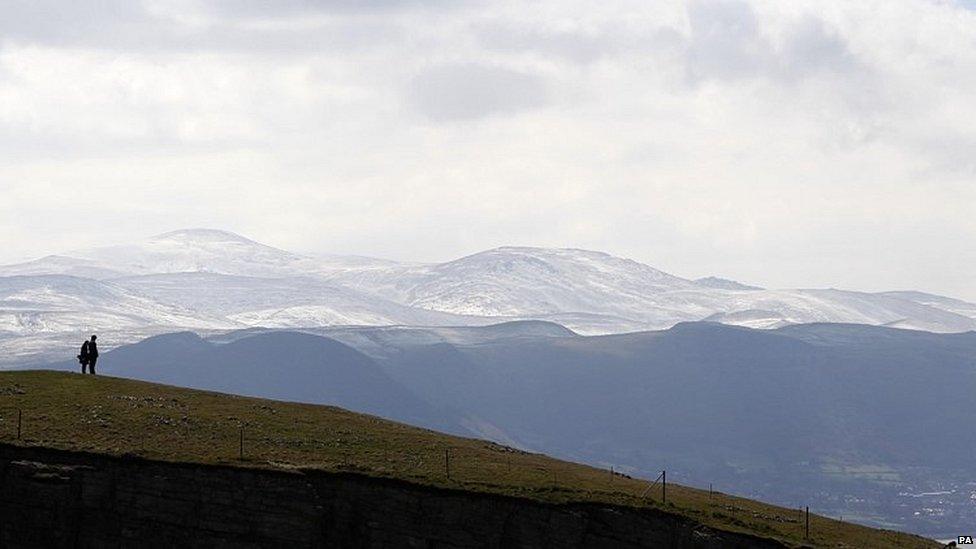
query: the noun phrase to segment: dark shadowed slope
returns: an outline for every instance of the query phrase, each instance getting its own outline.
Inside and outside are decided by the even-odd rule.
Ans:
[[[542,338],[467,346],[442,344],[408,349],[385,363],[395,377],[421,395],[476,414],[527,446],[579,453],[579,438],[589,441],[601,456],[630,450],[637,462],[688,453],[680,462],[701,461],[730,464],[741,454],[753,468],[761,463],[783,465],[813,459],[922,464],[965,467],[976,446],[976,433],[963,429],[971,408],[966,405],[946,406],[947,396],[976,392],[976,334],[945,335],[858,326],[818,325],[771,332],[694,322],[665,331],[583,338]],[[863,332],[879,334],[866,340]]]
[[[859,326],[831,325],[800,326],[771,332],[704,323],[682,324],[670,330],[609,336],[493,342],[469,346],[440,344],[409,348],[383,362],[393,376],[422,397],[465,413],[466,425],[485,436],[577,460],[632,468],[647,474],[666,468],[678,478],[703,485],[711,482],[785,503],[809,502],[840,515],[927,532],[949,531],[976,522],[966,483],[976,476],[976,432],[971,427],[975,411],[970,395],[976,394],[976,334],[939,334]],[[957,502],[951,505],[899,494],[936,492],[951,490]]]

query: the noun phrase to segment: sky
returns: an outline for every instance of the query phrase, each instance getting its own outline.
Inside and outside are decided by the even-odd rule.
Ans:
[[[769,287],[832,287],[862,290],[918,289],[976,300],[976,0],[693,0],[689,1],[261,0],[0,0],[0,264],[93,245],[121,243],[184,227],[221,228],[297,252],[354,254],[415,261],[443,261],[504,244],[586,248],[628,257],[684,277],[719,275]]]

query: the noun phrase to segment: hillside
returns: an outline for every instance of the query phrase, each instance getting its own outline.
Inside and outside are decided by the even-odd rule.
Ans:
[[[817,324],[762,331],[711,323],[685,323],[665,331],[602,336],[578,336],[551,323],[521,322],[487,327],[444,328],[368,327],[322,328],[300,334],[286,331],[250,330],[203,338],[189,332],[156,337],[103,354],[99,366],[102,374],[250,396],[331,405],[454,434],[483,438],[514,447],[647,477],[666,467],[672,480],[700,486],[712,483],[734,493],[789,506],[805,503],[820,512],[869,525],[931,535],[953,532],[974,523],[976,512],[971,502],[976,436],[970,427],[973,407],[966,401],[945,407],[946,395],[976,391],[976,334],[940,334],[858,325]],[[45,365],[48,369],[78,371],[77,361]]]
[[[453,437],[331,407],[305,405],[209,393],[112,378],[43,371],[0,373],[0,439],[5,444],[204,464],[232,464],[238,467],[287,470],[301,468],[402,480],[419,485],[512,496],[550,503],[586,502],[663,509],[720,530],[756,534],[798,546],[802,541],[802,529],[795,510],[779,508],[722,494],[668,485],[668,505],[661,505],[659,487],[642,500],[648,482],[535,454],[525,453],[484,441]],[[811,541],[815,546],[902,547],[936,547],[921,538],[852,525],[814,515],[811,519]],[[22,440],[15,440],[18,411],[23,414]],[[241,425],[244,429],[244,461],[239,460]],[[445,471],[445,451],[450,453],[450,478]]]
[[[790,505],[802,501],[831,514],[869,524],[924,533],[952,532],[976,522],[972,500],[976,435],[971,428],[974,405],[965,399],[946,405],[948,395],[976,392],[976,333],[940,334],[858,325],[804,325],[769,331],[691,322],[664,331],[589,337],[524,339],[468,344],[399,345],[400,353],[388,352],[380,362],[402,384],[421,398],[444,408],[464,411],[467,425],[484,437],[575,461],[630,468],[645,475],[665,466],[679,479],[701,486],[713,482],[756,498]]]

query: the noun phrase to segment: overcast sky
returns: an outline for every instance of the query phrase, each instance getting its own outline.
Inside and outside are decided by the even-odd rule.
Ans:
[[[0,0],[0,263],[101,243],[117,243],[187,226],[225,228],[283,248],[306,253],[345,253],[438,262],[502,244],[594,248],[639,260],[681,276],[721,275],[771,287],[835,287],[870,290],[914,288],[976,300],[976,10],[972,0],[613,1],[201,0]]]

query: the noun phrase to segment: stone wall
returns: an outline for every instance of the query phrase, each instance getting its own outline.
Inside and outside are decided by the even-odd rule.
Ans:
[[[221,466],[178,464],[5,445],[0,444],[0,547],[110,547],[131,546],[154,547],[477,547],[598,548],[602,547],[749,548],[782,547],[768,540],[709,529],[684,518],[654,510],[646,511],[592,504],[552,505],[516,498],[425,487],[399,481],[311,471],[283,472]]]

